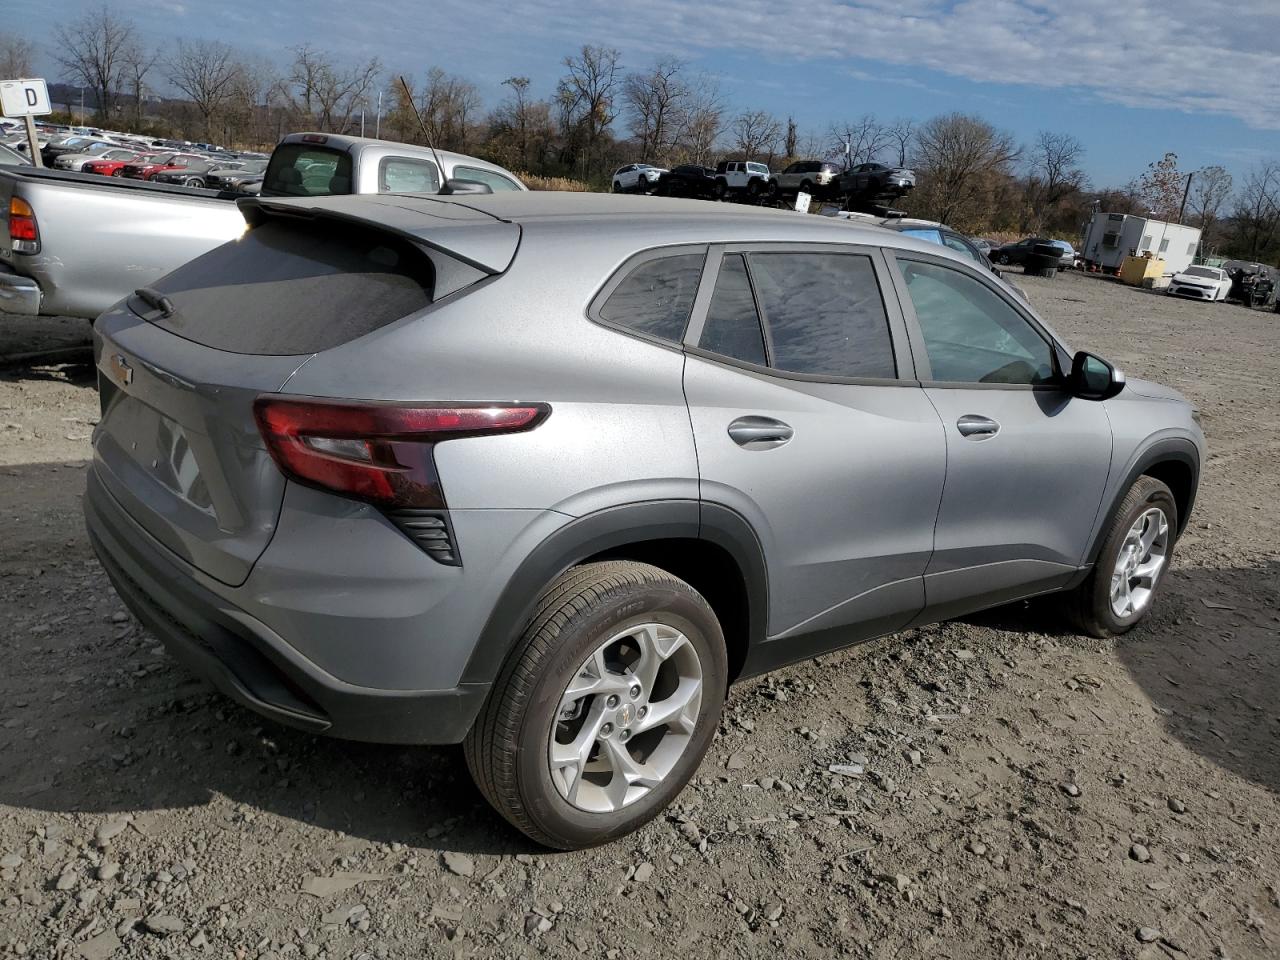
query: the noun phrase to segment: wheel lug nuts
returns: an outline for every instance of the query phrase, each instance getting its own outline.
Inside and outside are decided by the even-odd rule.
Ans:
[[[638,709],[637,716],[638,718],[643,719],[647,714],[648,710],[646,706],[642,706]]]
[[[607,737],[613,733],[613,725],[610,723],[606,723],[601,727],[600,734],[603,737]]]
[[[612,695],[607,698],[606,704],[608,708],[612,709],[617,707],[619,703],[619,699],[616,695]]]
[[[641,693],[641,689],[640,685],[636,684],[631,687],[629,692],[632,699],[635,699],[639,697]]]
[[[619,734],[619,738],[621,741],[625,741],[629,739],[630,735],[630,730],[624,728]]]

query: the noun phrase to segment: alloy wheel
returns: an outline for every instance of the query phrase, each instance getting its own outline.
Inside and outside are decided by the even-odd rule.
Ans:
[[[703,696],[703,669],[695,647],[683,633],[668,624],[650,622],[631,627],[606,639],[581,665],[563,691],[551,731],[548,753],[551,778],[562,797],[578,810],[594,813],[613,813],[643,798],[669,776],[690,744]]]
[[[1112,612],[1119,618],[1127,618],[1143,611],[1151,601],[1156,584],[1168,560],[1170,540],[1169,524],[1164,510],[1153,506],[1138,516],[1130,528],[1121,546],[1111,578],[1110,601]]]

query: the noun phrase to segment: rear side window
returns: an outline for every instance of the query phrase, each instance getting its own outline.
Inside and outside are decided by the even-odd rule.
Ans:
[[[723,259],[699,344],[700,348],[730,358],[763,366],[767,361],[760,322],[743,256],[739,254],[730,254]]]
[[[349,153],[307,144],[291,143],[278,146],[271,156],[261,192],[262,196],[314,196],[344,195],[352,193],[352,162]]]
[[[897,375],[887,314],[871,260],[866,255],[827,253],[751,253],[748,262],[756,297],[768,331],[772,366],[781,371],[825,377],[894,379]]]
[[[490,170],[465,166],[456,166],[454,170],[454,178],[483,183],[489,186],[493,192],[518,191],[520,187],[514,181],[507,177]]]
[[[681,341],[691,312],[706,254],[699,252],[645,260],[632,269],[610,295],[598,312],[600,319],[646,335],[677,343]]]
[[[379,192],[399,194],[406,193],[437,193],[441,186],[438,169],[435,163],[427,160],[398,157],[390,157],[382,160],[379,165]]]
[[[244,354],[293,355],[322,351],[360,337],[431,304],[435,269],[425,253],[407,242],[379,232],[322,220],[276,222],[269,219],[237,240],[221,246],[170,273],[149,288],[172,302],[172,314],[165,317],[153,297],[133,296],[129,307],[148,321],[179,336],[216,349]]]

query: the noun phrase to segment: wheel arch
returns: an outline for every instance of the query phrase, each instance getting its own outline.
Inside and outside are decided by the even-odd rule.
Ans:
[[[1198,487],[1200,468],[1199,452],[1193,441],[1178,436],[1159,440],[1142,450],[1132,459],[1114,492],[1100,523],[1094,532],[1086,558],[1088,564],[1095,563],[1126,494],[1133,484],[1140,476],[1149,475],[1165,483],[1173,493],[1178,512],[1177,534],[1179,538],[1186,527],[1193,508]]]
[[[684,580],[705,597],[722,624],[728,652],[731,682],[739,676],[750,646],[764,639],[767,620],[767,575],[763,551],[753,530],[742,516],[723,506],[688,500],[633,503],[597,511],[574,520],[543,540],[522,562],[495,604],[463,673],[463,683],[491,683],[531,619],[539,596],[562,572],[587,561],[626,559],[652,564]]]

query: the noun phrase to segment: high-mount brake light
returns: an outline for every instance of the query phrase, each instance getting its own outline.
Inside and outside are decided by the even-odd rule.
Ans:
[[[255,400],[254,414],[269,451],[284,474],[299,482],[390,508],[444,508],[445,503],[433,460],[433,445],[448,440],[522,432],[536,427],[551,411],[542,403],[446,404],[409,405],[390,403],[336,401],[317,398],[264,395]]]

